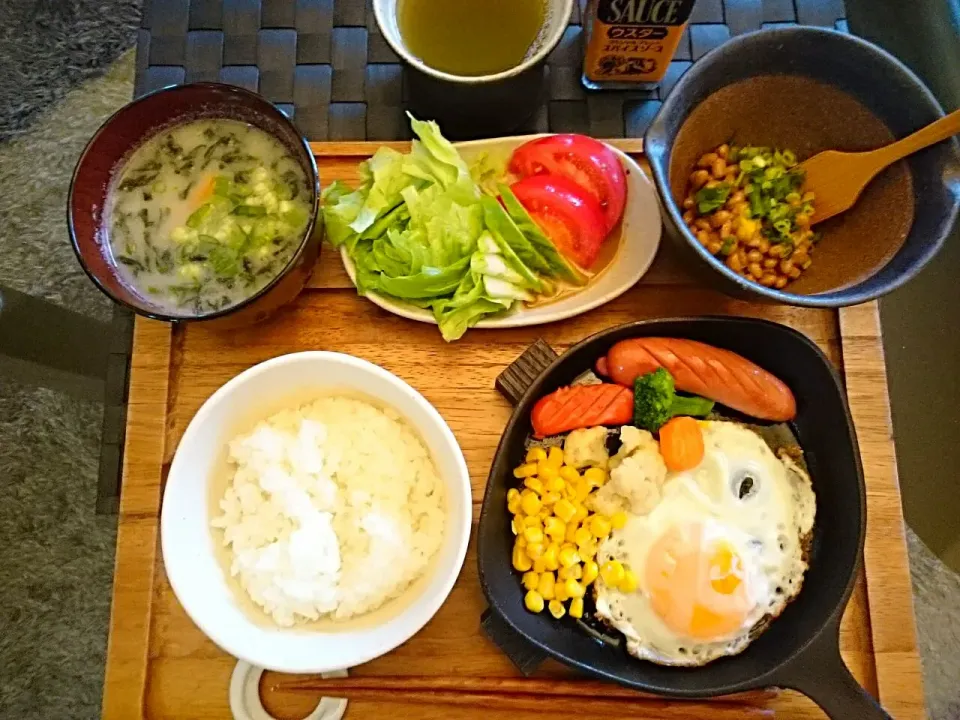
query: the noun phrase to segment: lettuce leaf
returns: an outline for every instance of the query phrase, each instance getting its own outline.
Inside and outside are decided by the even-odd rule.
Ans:
[[[535,222],[507,185],[500,183],[498,188],[503,206],[515,226],[546,265],[541,271],[552,277],[559,278],[577,285],[584,285],[587,281],[587,277],[575,265],[564,258]]]
[[[328,240],[335,246],[345,248],[355,267],[356,286],[360,295],[373,292],[432,311],[445,341],[456,340],[484,317],[512,309],[518,302],[531,301],[535,295],[552,289],[549,279],[567,267],[543,235],[532,238],[493,197],[484,194],[470,168],[453,145],[442,136],[436,124],[410,118],[416,138],[408,155],[383,147],[359,167],[361,184],[355,191],[340,182],[333,183],[323,192],[322,207]],[[490,168],[483,169],[483,181],[493,186]],[[524,212],[520,218],[533,225]],[[542,251],[537,242],[547,244]]]

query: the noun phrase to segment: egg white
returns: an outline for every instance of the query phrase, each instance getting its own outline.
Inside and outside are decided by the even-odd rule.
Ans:
[[[655,497],[657,502],[640,513],[625,500],[619,506],[628,508],[628,521],[622,529],[613,532],[599,547],[598,562],[616,559],[633,569],[641,585],[635,593],[625,594],[599,580],[595,584],[597,614],[626,636],[628,650],[633,656],[666,665],[698,666],[725,655],[740,653],[752,640],[760,623],[778,615],[799,591],[807,565],[804,555],[804,540],[812,531],[815,514],[815,498],[808,474],[787,458],[778,459],[763,439],[747,427],[732,422],[702,422],[705,450],[703,461],[689,472],[637,473],[635,467],[653,468],[659,458],[636,458],[637,453],[660,454],[655,442],[632,443],[625,453],[611,459],[611,479],[598,501],[609,506],[620,498],[635,497],[638,485],[644,484],[644,498]],[[741,558],[752,607],[739,630],[728,637],[709,642],[676,634],[654,611],[643,588],[647,557],[652,545],[672,527],[701,523],[707,535],[727,542]],[[752,480],[750,491],[740,498],[746,477]]]

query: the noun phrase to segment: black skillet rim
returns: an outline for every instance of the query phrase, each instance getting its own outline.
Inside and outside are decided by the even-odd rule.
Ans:
[[[866,492],[861,457],[846,392],[837,370],[818,346],[803,334],[782,324],[762,319],[719,315],[661,318],[631,322],[605,329],[586,338],[563,352],[533,381],[515,407],[499,441],[487,482],[478,529],[477,560],[480,584],[491,610],[522,639],[548,656],[592,676],[639,690],[669,697],[698,699],[774,686],[793,687],[789,669],[792,663],[808,651],[813,655],[828,634],[839,660],[837,629],[839,621],[847,605],[862,563],[866,528]],[[652,329],[668,323],[690,325],[704,322],[752,325],[770,332],[781,332],[806,345],[826,368],[842,403],[848,435],[847,440],[852,446],[858,490],[860,517],[857,545],[857,555],[843,589],[833,608],[826,612],[817,627],[787,656],[761,673],[737,683],[697,688],[676,688],[624,678],[615,673],[603,671],[553,649],[549,642],[541,642],[531,637],[515,624],[491,594],[484,567],[484,522],[491,505],[487,491],[495,480],[495,473],[508,445],[522,419],[521,408],[533,398],[561,363],[570,355],[611,335],[634,329]],[[678,673],[696,673],[698,668],[677,668]],[[584,642],[595,641],[584,632]],[[631,659],[639,664],[644,661]]]

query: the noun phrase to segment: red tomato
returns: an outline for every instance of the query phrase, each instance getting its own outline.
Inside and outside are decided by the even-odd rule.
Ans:
[[[533,140],[517,148],[512,155],[509,168],[512,172],[523,177],[540,174],[560,175],[569,178],[590,192],[599,201],[605,216],[607,233],[614,227],[622,215],[626,200],[626,182],[623,169],[615,152],[605,144],[587,136],[575,134],[560,134]]]
[[[517,182],[511,188],[518,200],[563,255],[585,269],[589,269],[596,259],[601,245],[607,234],[604,213],[596,199],[580,186],[571,180],[561,176],[543,175],[533,175]]]

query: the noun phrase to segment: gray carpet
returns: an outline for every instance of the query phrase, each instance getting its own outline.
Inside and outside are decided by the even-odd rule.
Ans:
[[[49,107],[61,100],[70,89],[87,79],[99,76],[109,64],[134,45],[140,17],[140,0],[0,0],[0,95],[0,142],[21,133]]]
[[[47,390],[19,387],[0,377],[0,679],[0,718],[22,720],[83,719],[99,717],[115,540],[116,517],[94,515],[102,406],[98,403],[83,403]],[[94,288],[78,266],[68,243],[64,210],[71,171],[86,141],[107,116],[130,99],[133,85],[132,52],[112,66],[106,76],[81,82],[73,88],[53,82],[48,90],[59,102],[38,109],[4,105],[3,128],[19,128],[13,139],[0,143],[0,286],[12,287],[102,319],[109,319],[112,305]],[[0,38],[0,55],[8,50]]]

